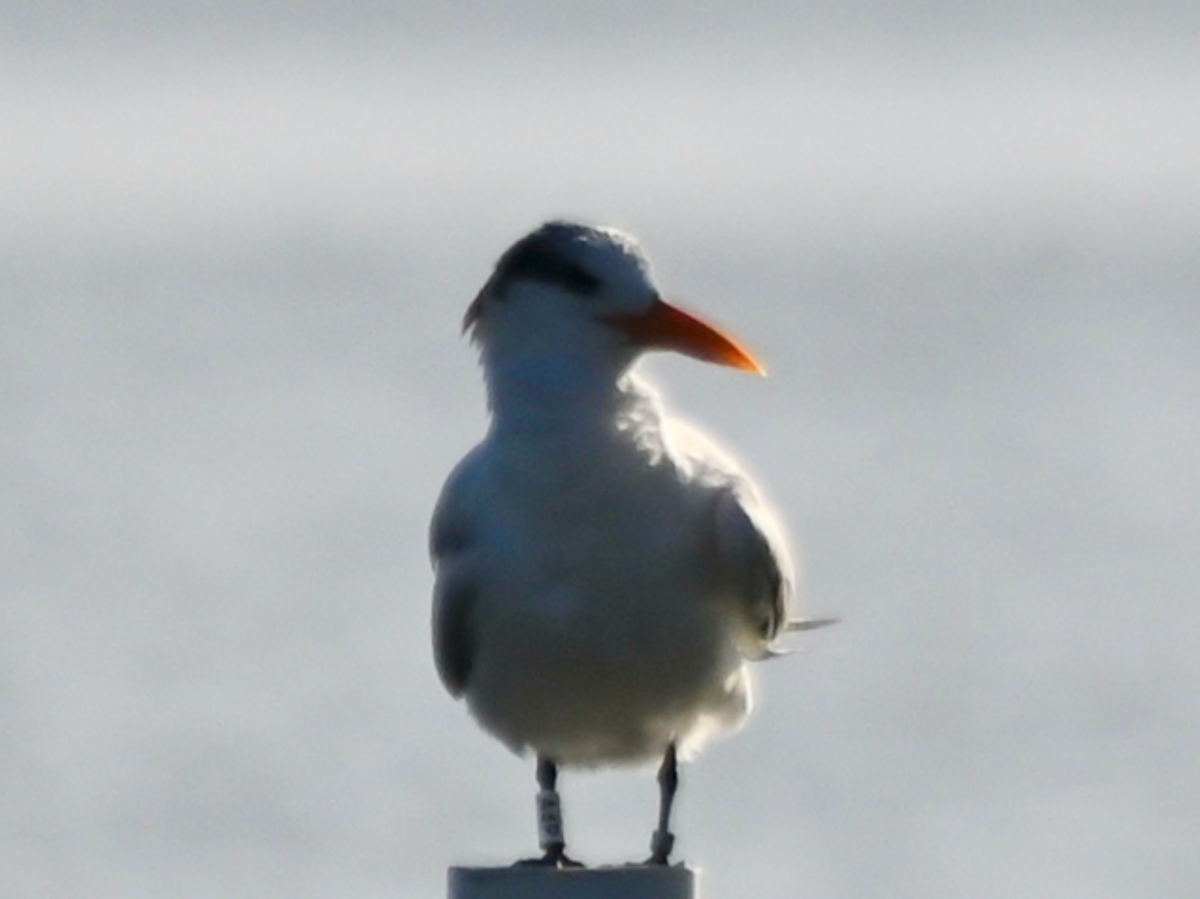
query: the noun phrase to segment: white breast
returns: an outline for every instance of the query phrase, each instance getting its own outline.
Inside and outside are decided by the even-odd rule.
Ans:
[[[693,749],[713,732],[738,725],[749,709],[749,681],[736,641],[736,624],[721,597],[711,515],[716,493],[703,481],[712,471],[700,471],[664,441],[656,418],[633,420],[601,441],[592,433],[583,448],[558,431],[547,441],[493,433],[480,456],[486,460],[476,488],[488,501],[477,504],[477,531],[487,537],[471,552],[478,593],[472,611],[473,661],[466,697],[472,711],[487,729],[518,751],[530,748],[570,765],[657,759],[672,740]]]

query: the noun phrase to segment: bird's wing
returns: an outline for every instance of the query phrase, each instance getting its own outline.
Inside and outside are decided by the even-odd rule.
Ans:
[[[719,559],[729,579],[729,589],[737,602],[750,635],[748,655],[760,660],[782,654],[771,645],[784,634],[818,629],[837,623],[838,618],[795,618],[795,579],[785,540],[774,515],[744,482],[733,482],[719,495],[715,515]]]
[[[747,654],[755,659],[772,656],[771,644],[788,626],[794,596],[794,576],[783,538],[770,513],[752,493],[749,485],[744,482],[734,482],[720,490],[714,510],[717,557],[726,587],[743,621]]]
[[[739,642],[746,657],[761,659],[777,655],[771,644],[791,627],[794,602],[795,581],[792,563],[780,522],[761,497],[743,467],[703,433],[681,418],[662,419],[662,432],[682,478],[697,486],[706,486],[705,544],[712,549],[712,572],[739,623]]]
[[[435,664],[443,684],[457,698],[465,692],[471,672],[474,650],[472,615],[478,593],[478,583],[472,572],[472,549],[476,538],[473,510],[481,461],[477,450],[464,458],[450,475],[435,507],[430,530],[430,551],[435,573],[432,613],[432,633]]]

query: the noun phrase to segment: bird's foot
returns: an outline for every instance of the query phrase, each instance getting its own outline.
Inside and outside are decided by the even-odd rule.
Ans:
[[[652,855],[644,864],[649,865],[666,866],[670,864],[670,854],[674,846],[675,835],[667,831],[658,830],[653,834],[651,844]]]
[[[586,866],[582,863],[566,855],[564,843],[550,845],[543,856],[517,861],[514,866],[519,867],[542,867],[563,869],[568,868],[582,868]]]

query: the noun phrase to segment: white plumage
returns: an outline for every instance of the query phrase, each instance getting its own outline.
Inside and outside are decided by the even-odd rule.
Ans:
[[[749,370],[762,370],[731,338],[660,300],[645,258],[631,238],[614,230],[554,221],[522,239],[504,254],[464,322],[480,346],[493,419],[487,436],[451,473],[435,511],[431,541],[436,573],[433,619],[435,657],[444,683],[454,696],[462,696],[481,725],[515,751],[538,753],[543,790],[553,789],[556,766],[636,763],[666,757],[662,778],[674,780],[675,750],[687,755],[715,733],[738,727],[751,707],[748,660],[763,658],[790,620],[793,571],[776,521],[739,465],[696,430],[665,414],[655,393],[630,370],[646,349],[667,348]],[[666,787],[653,861],[667,861],[670,800]],[[547,864],[564,863],[563,847],[543,838]]]

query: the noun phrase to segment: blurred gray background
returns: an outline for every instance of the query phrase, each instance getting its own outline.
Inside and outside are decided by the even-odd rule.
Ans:
[[[573,4],[54,2],[6,3],[0,15],[0,897],[439,897],[447,864],[506,862],[535,848],[532,768],[483,735],[437,683],[428,651],[425,523],[443,476],[486,425],[477,365],[457,323],[499,252],[527,229],[556,214],[620,224],[644,239],[668,293],[727,325],[768,362],[766,381],[673,358],[648,365],[675,404],[727,439],[774,493],[804,559],[808,611],[846,620],[762,671],[760,711],[740,737],[716,745],[686,771],[678,822],[681,856],[704,869],[705,895],[874,899],[1194,897],[1200,886],[1200,577],[1200,52],[1200,5],[1184,3],[772,2],[740,6],[662,2]],[[563,796],[574,849],[588,862],[644,858],[656,802],[650,772],[568,776]]]

